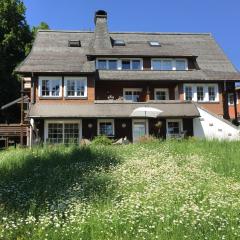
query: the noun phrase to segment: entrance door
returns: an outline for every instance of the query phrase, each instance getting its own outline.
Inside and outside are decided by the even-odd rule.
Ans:
[[[146,135],[147,135],[147,128],[146,123],[148,123],[144,120],[140,121],[142,120],[139,120],[135,121],[137,120],[133,121],[133,140],[134,142],[138,140],[140,138]]]

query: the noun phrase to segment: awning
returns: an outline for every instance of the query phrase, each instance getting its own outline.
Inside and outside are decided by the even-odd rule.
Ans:
[[[160,117],[168,117],[172,118],[185,117],[192,117],[192,118],[200,116],[197,108],[195,104],[191,102],[171,101],[163,101],[160,103],[156,102],[152,103],[128,103],[120,102],[122,103],[115,102],[107,103],[107,101],[96,101],[95,103],[85,104],[52,104],[36,103],[30,107],[29,117],[34,118],[129,118],[133,111],[137,108],[144,107],[148,107],[157,109],[162,112]]]

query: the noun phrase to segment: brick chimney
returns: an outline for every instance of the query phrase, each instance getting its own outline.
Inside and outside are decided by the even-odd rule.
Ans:
[[[95,20],[94,18],[95,26],[95,32],[94,37],[93,48],[97,50],[106,49],[111,49],[112,47],[112,45],[110,37],[108,30],[107,23],[107,12],[106,12],[103,10],[98,10],[95,14]]]

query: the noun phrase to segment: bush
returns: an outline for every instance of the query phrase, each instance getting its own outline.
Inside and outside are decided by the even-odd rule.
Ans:
[[[95,137],[92,142],[92,144],[97,145],[106,145],[104,146],[108,145],[112,145],[112,140],[108,138],[108,137],[104,135],[100,135],[100,136]]]
[[[159,140],[154,136],[150,135],[146,135],[141,137],[140,137],[137,142],[142,143],[156,142],[155,141],[159,142]]]

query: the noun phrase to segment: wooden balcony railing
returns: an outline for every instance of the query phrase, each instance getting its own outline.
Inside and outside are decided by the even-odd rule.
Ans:
[[[0,124],[0,137],[20,137],[21,135],[21,130],[23,134],[23,136],[27,136],[27,127],[29,126],[25,125],[22,125],[22,126],[19,124]],[[22,127],[22,131],[21,129]]]

